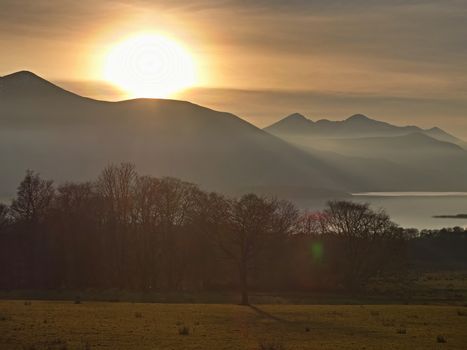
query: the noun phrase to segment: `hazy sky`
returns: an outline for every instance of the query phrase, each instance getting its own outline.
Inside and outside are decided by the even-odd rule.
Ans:
[[[79,93],[102,99],[118,99],[123,97],[120,92],[101,82],[105,53],[123,38],[140,31],[156,31],[174,38],[188,48],[197,61],[200,86],[177,96],[215,108],[234,112],[262,127],[286,114],[300,112],[312,118],[341,119],[356,112],[399,124],[416,124],[427,127],[436,125],[467,139],[467,0],[434,0],[430,1],[374,0],[263,0],[251,1],[203,0],[199,1],[123,0],[118,1],[84,0],[76,1],[0,0],[0,75],[23,69],[29,70]]]

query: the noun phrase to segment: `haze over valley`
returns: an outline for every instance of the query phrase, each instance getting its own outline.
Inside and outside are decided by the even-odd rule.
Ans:
[[[84,179],[92,177],[107,163],[132,160],[143,171],[155,175],[177,176],[212,189],[239,192],[246,189],[257,189],[294,193],[308,190],[340,192],[387,191],[461,191],[467,189],[467,152],[463,141],[437,128],[424,130],[415,126],[398,127],[360,115],[354,115],[341,122],[322,120],[314,122],[299,114],[293,114],[262,130],[232,114],[219,112],[183,101],[140,99],[112,103],[84,98],[64,90],[29,72],[19,72],[0,78],[0,108],[2,163],[7,165],[7,173],[1,189],[2,196],[12,195],[11,188],[21,178],[26,168],[32,168],[48,176],[60,179],[75,178]]]

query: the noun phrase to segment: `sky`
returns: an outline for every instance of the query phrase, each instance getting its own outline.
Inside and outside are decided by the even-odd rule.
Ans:
[[[438,126],[467,140],[467,0],[352,0],[255,0],[193,0],[189,1],[135,0],[105,1],[101,0],[59,1],[29,0],[0,0],[0,76],[20,70],[29,70],[72,91],[98,99],[117,100],[125,98],[125,93],[103,80],[103,67],[106,55],[111,48],[134,33],[153,31],[173,38],[190,52],[196,63],[198,77],[196,86],[171,96],[234,113],[261,127],[292,113],[299,112],[314,120],[323,118],[337,120],[359,113],[400,125],[414,124],[424,127]]]

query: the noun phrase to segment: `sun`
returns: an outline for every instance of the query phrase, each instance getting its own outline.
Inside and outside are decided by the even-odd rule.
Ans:
[[[103,71],[104,79],[127,92],[130,97],[137,98],[166,98],[184,89],[194,86],[196,82],[196,72],[195,61],[188,51],[176,41],[165,36],[154,34],[139,34],[123,41],[111,48],[106,58]]]

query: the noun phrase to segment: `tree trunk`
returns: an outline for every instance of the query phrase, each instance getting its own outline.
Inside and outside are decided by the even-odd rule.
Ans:
[[[241,305],[249,305],[248,285],[247,280],[247,269],[245,265],[246,264],[241,264],[240,268],[240,272],[241,292]]]
[[[248,291],[246,289],[242,289],[241,305],[247,305],[245,306],[249,305],[249,300]]]

